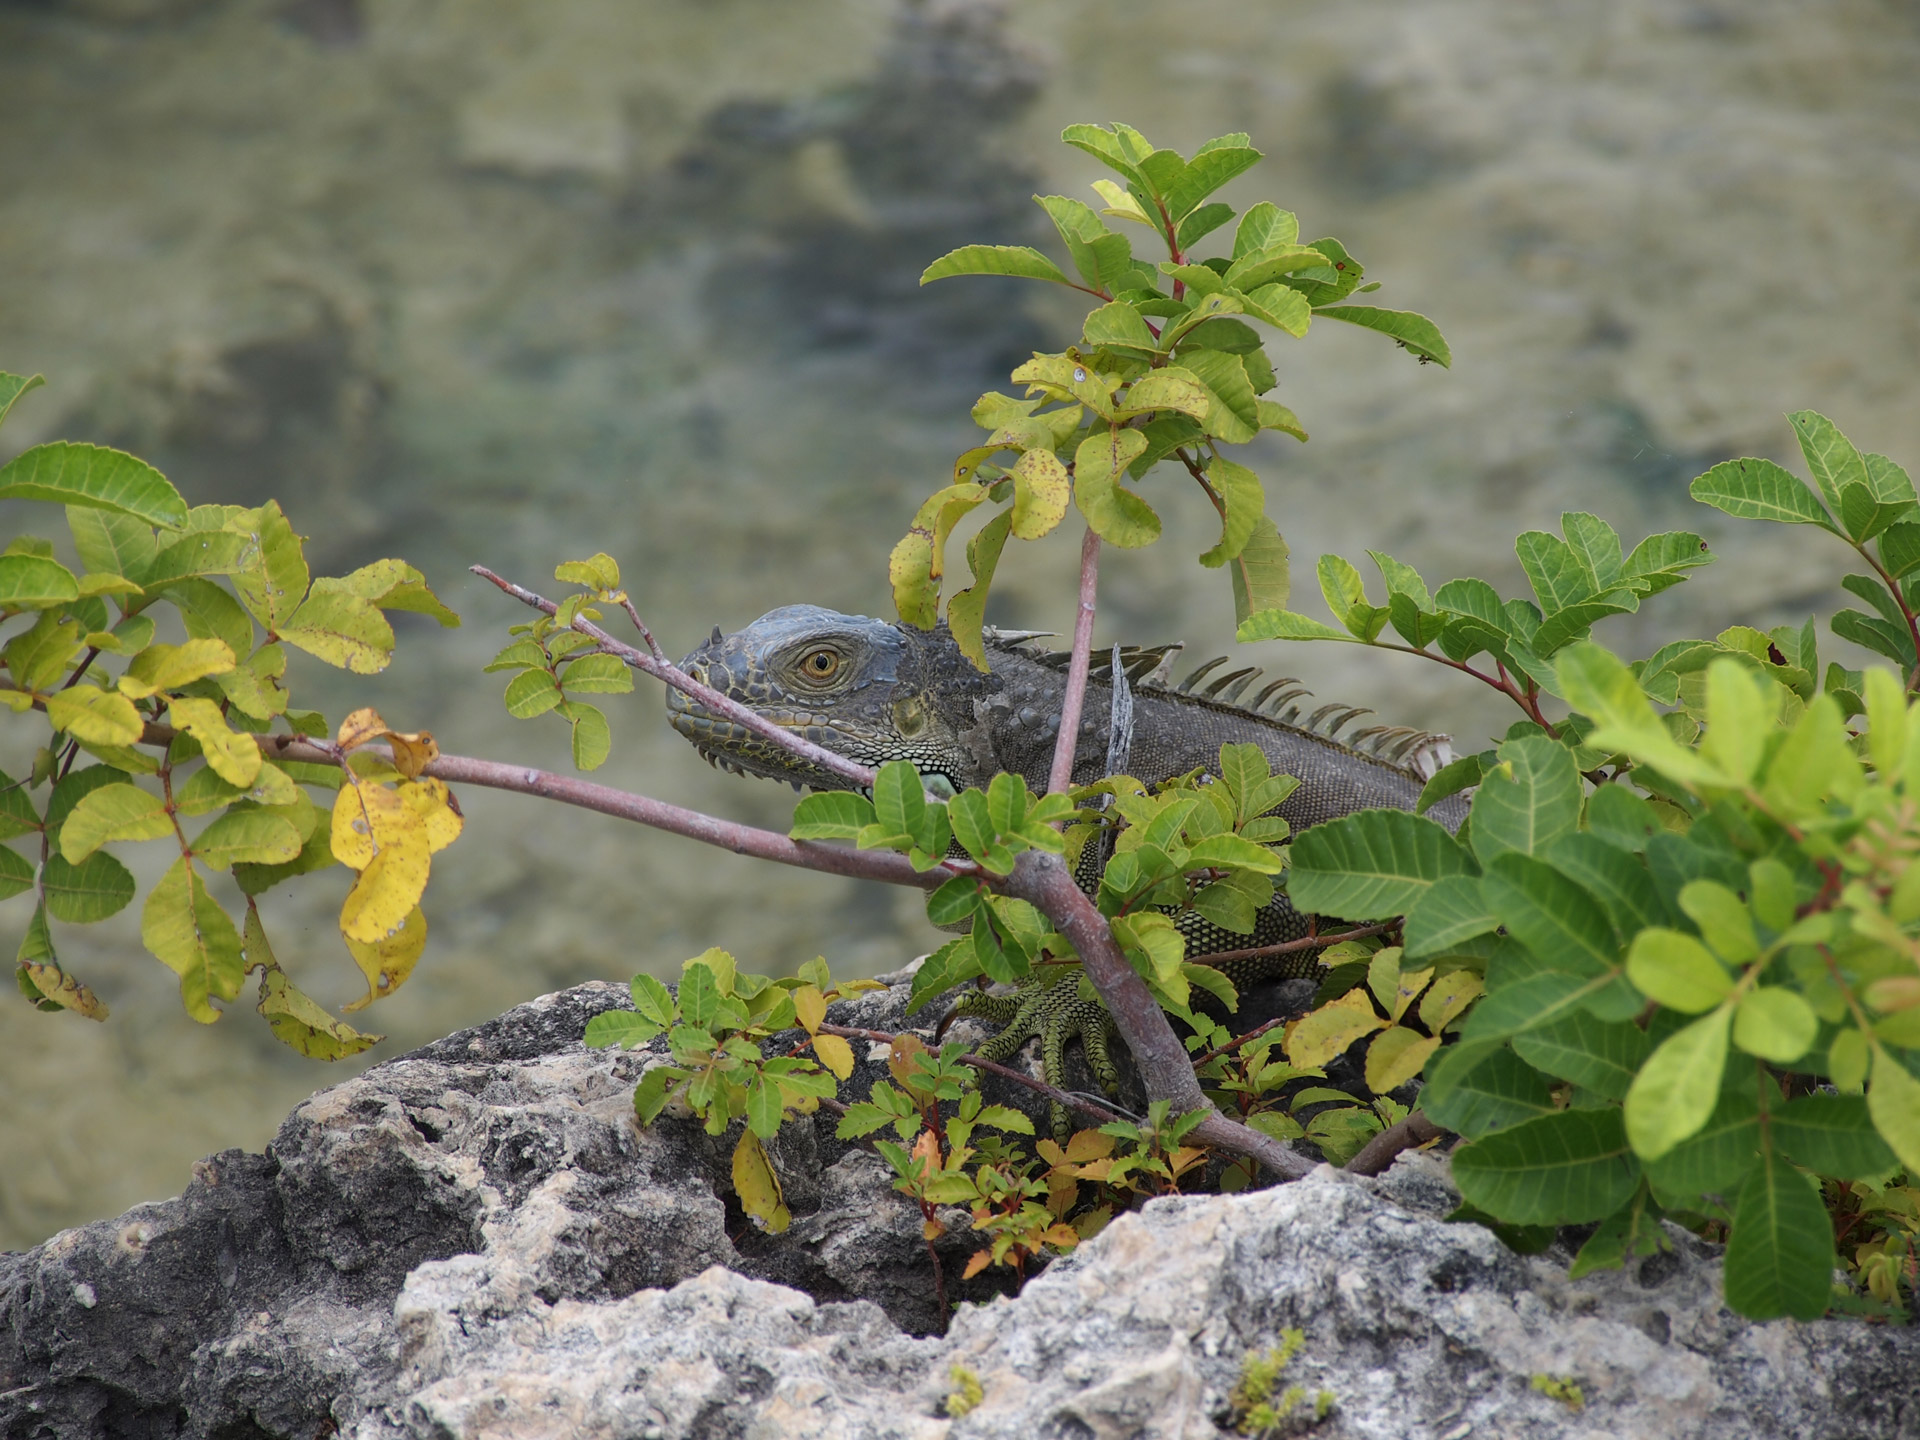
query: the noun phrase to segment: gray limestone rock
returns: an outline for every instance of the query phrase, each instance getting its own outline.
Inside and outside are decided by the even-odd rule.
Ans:
[[[592,1014],[627,1003],[623,988],[594,984],[551,995],[322,1092],[294,1111],[264,1156],[230,1151],[202,1163],[187,1193],[0,1258],[0,1435],[9,1440],[142,1437],[434,1440],[587,1435],[622,1440],[779,1436],[975,1440],[985,1437],[1212,1437],[1231,1432],[1230,1394],[1245,1362],[1297,1327],[1306,1338],[1281,1382],[1332,1398],[1316,1434],[1383,1440],[1806,1437],[1920,1440],[1920,1332],[1846,1321],[1747,1323],[1723,1310],[1715,1251],[1675,1229],[1672,1250],[1624,1271],[1567,1280],[1564,1253],[1523,1259],[1481,1228],[1443,1221],[1454,1200],[1443,1160],[1411,1155],[1373,1182],[1322,1169],[1298,1184],[1248,1195],[1157,1200],[1008,1296],[962,1306],[944,1338],[914,1338],[937,1324],[918,1216],[870,1153],[834,1140],[825,1121],[775,1147],[796,1221],[783,1237],[759,1235],[727,1194],[727,1145],[685,1120],[635,1126],[628,1093],[647,1055],[587,1050],[578,1039]],[[834,1018],[874,1026],[901,1004],[902,987],[846,1005]],[[984,1390],[971,1414],[947,1417],[957,1367]],[[1584,1409],[1539,1391],[1535,1377],[1577,1384]]]

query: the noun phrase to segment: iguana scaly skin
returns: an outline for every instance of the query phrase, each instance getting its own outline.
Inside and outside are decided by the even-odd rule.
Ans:
[[[803,737],[871,768],[902,759],[912,762],[935,791],[982,787],[998,772],[1019,773],[1036,794],[1046,789],[1065,689],[1065,657],[1036,650],[1033,636],[985,632],[990,672],[976,670],[942,625],[930,631],[806,605],[777,608],[733,635],[715,634],[681,663],[687,673]],[[1214,674],[1224,661],[1206,663],[1175,687],[1165,677],[1179,646],[1121,652],[1121,665],[1133,689],[1133,722],[1127,772],[1150,784],[1216,766],[1223,743],[1254,743],[1266,754],[1273,771],[1298,778],[1299,786],[1278,809],[1294,831],[1365,808],[1413,808],[1426,778],[1414,763],[1445,763],[1445,738],[1395,726],[1359,729],[1343,744],[1335,734],[1367,711],[1330,704],[1301,720],[1297,703],[1307,692],[1290,678],[1267,683],[1246,704],[1236,703],[1261,680],[1254,668]],[[1080,985],[1050,984],[1013,997],[969,996],[954,1011],[1007,1022],[1007,1028],[978,1053],[1002,1061],[1034,1034],[1042,1035],[1050,1082],[1057,1084],[1060,1046],[1075,1031],[1087,1038],[1090,1060],[1105,1060],[1105,1013],[1082,996]],[[717,766],[818,789],[849,789],[847,783],[668,690],[669,722]],[[1190,914],[1180,917],[1190,960],[1205,964],[1209,954],[1276,944],[1308,933],[1307,920],[1277,894],[1248,936],[1226,931]],[[1089,783],[1105,774],[1113,661],[1096,655],[1076,748],[1075,784]],[[1236,987],[1319,970],[1313,951],[1219,963]],[[1453,829],[1466,813],[1456,797],[1433,806],[1432,817]],[[1111,1082],[1111,1064],[1099,1064],[1099,1079]]]

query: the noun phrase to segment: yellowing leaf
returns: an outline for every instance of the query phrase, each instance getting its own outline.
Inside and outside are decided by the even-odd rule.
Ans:
[[[1468,1005],[1482,993],[1484,986],[1480,977],[1467,970],[1455,970],[1435,980],[1419,1007],[1419,1018],[1432,1034],[1439,1034],[1465,1011]]]
[[[385,1038],[381,1035],[366,1034],[337,1019],[291,983],[283,971],[273,965],[263,970],[257,1008],[276,1037],[300,1054],[310,1059],[333,1061],[362,1052]],[[250,917],[248,927],[250,933],[254,925]]]
[[[189,860],[182,856],[150,892],[142,914],[141,938],[149,951],[180,976],[182,1000],[187,1013],[200,1023],[214,1023],[222,1014],[209,1003],[212,999],[231,1000],[237,995],[244,978],[240,937],[230,918],[210,894]]]
[[[352,712],[343,720],[336,734],[336,743],[344,750],[349,750],[386,736],[389,732],[384,721],[372,707],[363,707]]]
[[[840,1036],[814,1034],[812,1040],[812,1045],[816,1055],[824,1066],[839,1080],[844,1082],[851,1077],[855,1063],[855,1057],[848,1042]]]
[[[55,693],[47,698],[47,716],[54,729],[66,732],[83,743],[111,746],[131,746],[139,740],[144,728],[140,715],[125,696],[82,683]]]
[[[430,732],[389,732],[386,737],[391,748],[396,769],[409,780],[416,779],[421,773],[440,753]]]
[[[289,819],[269,811],[256,809],[235,809],[213,821],[192,842],[192,853],[211,868],[225,870],[236,862],[270,865],[286,863],[300,854],[304,841]]]
[[[171,692],[206,676],[222,674],[235,669],[234,653],[224,641],[208,637],[188,640],[184,645],[152,644],[135,656],[118,682],[119,691],[133,699],[143,699],[159,692]]]
[[[355,870],[364,869],[384,845],[407,830],[417,832],[424,843],[424,821],[416,811],[392,789],[364,780],[357,784],[342,785],[333,805],[331,827],[331,851],[337,860]]]
[[[816,1033],[825,1015],[827,1003],[823,994],[818,987],[808,984],[797,987],[791,994],[797,1020],[810,1035]]]
[[[56,964],[22,961],[21,967],[43,997],[86,1018],[101,1022],[108,1018],[109,1009],[84,983],[73,978]]]
[[[346,1011],[357,1011],[394,993],[407,979],[423,951],[427,937],[427,921],[417,906],[406,913],[398,927],[390,933],[370,943],[349,935],[345,936],[347,948],[369,983],[368,995],[341,1007]],[[364,883],[375,867],[370,867],[359,883]]]
[[[423,828],[396,831],[361,872],[343,903],[340,919],[341,931],[348,941],[376,945],[396,935],[415,913],[429,877],[430,859]]]
[[[1396,1088],[1417,1075],[1441,1042],[1439,1036],[1425,1037],[1403,1026],[1394,1026],[1373,1038],[1367,1053],[1365,1075],[1368,1086],[1377,1094],[1383,1094]]]
[[[1072,484],[1066,468],[1050,449],[1032,449],[1024,453],[1011,472],[1015,482],[1015,496],[1012,509],[1012,535],[1025,540],[1036,540],[1051,532],[1065,516]]]
[[[59,831],[60,852],[71,863],[78,865],[103,844],[113,841],[161,838],[172,833],[173,824],[160,798],[131,784],[108,784],[85,795],[66,818]]]
[[[1885,1048],[1875,1044],[1873,1051],[1871,1082],[1867,1095],[1868,1109],[1876,1129],[1909,1171],[1920,1171],[1920,1082]]]
[[[262,763],[260,751],[252,736],[235,732],[229,728],[217,704],[208,699],[189,697],[173,699],[169,706],[169,719],[174,726],[185,731],[200,743],[209,765],[222,779],[243,789],[251,788],[258,776]]]
[[[1370,999],[1364,990],[1353,990],[1306,1015],[1291,1028],[1284,1046],[1289,1062],[1298,1068],[1320,1068],[1350,1047],[1355,1041],[1388,1025],[1374,1010]]]
[[[278,631],[279,639],[334,666],[364,675],[382,671],[391,660],[394,644],[392,628],[374,603],[348,590],[341,581],[324,579],[314,582],[308,597]]]
[[[783,1201],[780,1185],[760,1138],[748,1128],[743,1130],[732,1157],[732,1175],[736,1193],[743,1208],[755,1224],[769,1233],[780,1234],[790,1225],[791,1215]]]
[[[437,853],[452,843],[463,831],[464,819],[445,783],[435,778],[400,785],[398,792],[402,799],[419,817],[424,828],[430,852]]]

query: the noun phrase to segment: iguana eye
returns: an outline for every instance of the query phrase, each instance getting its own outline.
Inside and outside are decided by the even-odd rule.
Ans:
[[[840,669],[842,661],[838,653],[830,649],[820,649],[806,655],[801,662],[801,673],[809,680],[821,682],[831,679]]]

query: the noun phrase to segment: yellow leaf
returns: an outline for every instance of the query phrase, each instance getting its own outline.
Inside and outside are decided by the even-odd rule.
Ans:
[[[407,913],[398,930],[370,944],[346,935],[346,946],[370,984],[368,996],[341,1006],[344,1011],[356,1011],[393,994],[407,979],[423,951],[427,937],[427,923],[421,910],[416,906]],[[368,875],[377,867],[369,867]]]
[[[1468,970],[1454,970],[1436,980],[1419,1006],[1419,1018],[1431,1033],[1438,1035],[1465,1011],[1468,1005],[1482,993],[1484,987],[1481,978]]]
[[[239,734],[230,729],[217,704],[204,698],[175,698],[169,704],[169,718],[172,724],[185,731],[199,742],[209,765],[223,780],[244,789],[250,789],[258,778],[262,759],[257,743],[250,735]]]
[[[404,834],[414,834],[417,843],[430,852],[424,822],[417,810],[392,789],[367,781],[342,786],[336,795],[331,820],[331,848],[336,860],[356,870],[364,869],[387,844]]]
[[[404,802],[418,815],[425,830],[430,851],[435,854],[449,846],[463,831],[464,819],[445,783],[435,778],[399,786],[398,792]]]
[[[750,1128],[744,1128],[733,1153],[732,1174],[736,1192],[744,1210],[755,1224],[769,1233],[781,1234],[790,1224],[792,1216],[783,1202],[780,1184],[760,1139]]]
[[[377,945],[401,932],[415,914],[429,877],[430,858],[423,831],[398,832],[365,867],[344,901],[339,922],[347,941]]]
[[[895,1080],[904,1084],[915,1068],[913,1060],[928,1053],[926,1047],[919,1037],[908,1031],[900,1031],[891,1043],[887,1064]]]
[[[992,1260],[991,1250],[982,1250],[974,1253],[970,1258],[963,1270],[962,1279],[970,1279],[989,1266]]]
[[[844,1082],[851,1077],[855,1063],[855,1057],[847,1041],[839,1036],[829,1035],[814,1035],[812,1041],[813,1049],[823,1065],[839,1080]]]
[[[20,965],[43,997],[89,1019],[104,1022],[108,1017],[108,1007],[95,996],[88,986],[68,975],[58,964],[23,960]]]
[[[1115,1148],[1115,1138],[1096,1130],[1082,1130],[1073,1133],[1066,1146],[1065,1159],[1069,1162],[1079,1164],[1110,1156]]]
[[[127,747],[139,741],[144,728],[139,713],[125,696],[99,689],[89,684],[78,684],[50,695],[46,702],[47,715],[54,729],[65,731],[83,743]],[[14,708],[23,710],[32,704],[32,697],[19,692],[11,692],[22,696]]]
[[[1400,973],[1394,997],[1390,1005],[1391,1018],[1397,1021],[1401,1018],[1410,1004],[1424,989],[1434,973],[1434,967],[1428,967],[1420,970]]]
[[[821,991],[814,985],[808,984],[797,987],[791,994],[797,1018],[802,1027],[811,1035],[816,1032],[825,1015],[827,1003]]]
[[[349,714],[339,727],[336,736],[336,742],[343,750],[350,750],[389,734],[386,724],[372,707],[364,707]]]
[[[180,858],[151,890],[142,913],[141,937],[148,950],[180,976],[183,1005],[191,1017],[202,1023],[214,1023],[223,1013],[211,1006],[211,999],[230,1000],[237,995],[244,978],[241,936],[186,857]]]
[[[1386,1026],[1387,1022],[1377,1015],[1366,992],[1356,989],[1306,1015],[1291,1028],[1284,1046],[1289,1062],[1298,1068],[1320,1068],[1362,1037]]]
[[[143,699],[159,692],[171,692],[206,676],[223,674],[235,669],[235,656],[227,643],[217,638],[202,637],[178,646],[161,643],[150,645],[133,659],[118,682],[119,691],[133,699]]]
[[[395,768],[409,780],[417,779],[425,767],[438,757],[440,752],[430,732],[389,732],[386,737],[393,753]]]
[[[1365,1071],[1367,1085],[1377,1094],[1383,1094],[1397,1088],[1418,1073],[1441,1042],[1439,1036],[1425,1037],[1408,1028],[1395,1026],[1374,1038],[1368,1049]]]

